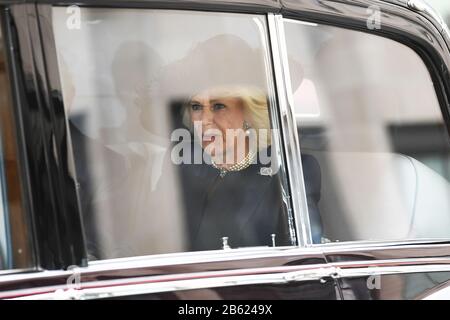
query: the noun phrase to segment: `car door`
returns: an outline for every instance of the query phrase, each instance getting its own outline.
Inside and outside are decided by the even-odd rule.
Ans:
[[[446,74],[449,67],[448,32],[428,7],[404,6],[388,1],[368,2],[363,5],[330,1],[306,5],[298,1],[283,1],[285,9],[283,14],[286,42],[286,54],[297,60],[297,65],[287,61],[291,78],[300,74],[303,80],[300,86],[291,86],[291,102],[295,107],[301,153],[313,155],[321,165],[322,185],[319,205],[322,233],[321,243],[313,246],[324,250],[327,261],[337,268],[337,275],[344,299],[420,299],[447,285],[450,275],[448,267],[450,251],[448,240],[450,234],[449,135],[448,80]]]
[[[16,45],[13,77],[19,109],[27,111],[16,116],[24,131],[30,171],[27,186],[35,194],[27,204],[34,210],[38,268],[54,271],[7,275],[1,278],[2,298],[143,298],[148,299],[227,298],[337,299],[342,298],[421,298],[447,281],[448,247],[446,243],[446,160],[448,149],[446,125],[442,119],[449,119],[445,102],[448,86],[444,69],[432,66],[447,65],[447,50],[434,25],[415,20],[402,29],[396,19],[412,17],[405,8],[389,5],[355,7],[350,4],[330,2],[325,6],[288,0],[279,16],[281,5],[265,2],[258,5],[222,3],[156,4],[149,2],[127,8],[93,8],[87,0],[82,7],[15,5],[10,16],[10,41]],[[141,79],[145,86],[133,87],[133,75],[154,68],[155,56],[148,47],[162,51],[167,62],[184,56],[173,37],[165,41],[157,37],[158,32],[170,34],[170,15],[174,21],[184,21],[185,32],[191,28],[209,29],[208,19],[219,26],[242,26],[251,33],[246,41],[260,47],[265,71],[259,79],[267,82],[273,129],[281,129],[274,139],[280,151],[280,183],[290,228],[292,246],[228,249],[223,239],[217,237],[218,252],[168,253],[182,250],[182,219],[178,216],[176,195],[168,193],[150,203],[153,212],[161,212],[156,224],[134,220],[109,219],[108,212],[114,212],[120,218],[124,212],[144,212],[130,207],[127,197],[143,207],[148,204],[137,192],[127,193],[133,187],[146,191],[155,186],[150,182],[137,185],[140,177],[155,171],[146,165],[164,141],[145,134],[132,135],[136,128],[148,129],[157,136],[168,127],[182,123],[176,116],[176,104],[171,106],[173,112],[157,114],[150,109],[132,109],[135,102],[148,103],[155,83],[152,72],[145,72]],[[140,224],[150,226],[144,246],[121,232],[131,220],[136,231]],[[433,186],[434,197],[425,196],[425,205],[413,200],[424,188],[416,182],[426,181]],[[135,121],[121,131],[117,129],[127,114],[130,119],[141,112],[147,122]],[[117,153],[127,154],[127,166],[132,174],[124,174]],[[94,255],[97,237],[107,252],[100,259]],[[317,189],[317,162],[321,173],[320,193],[306,191]],[[85,212],[96,212],[97,225],[86,219]],[[434,219],[421,215],[432,204]],[[121,53],[130,51],[137,53],[131,60]],[[157,21],[155,26],[145,26],[146,21]],[[147,137],[154,144],[146,150]],[[159,31],[144,37],[147,30]],[[196,24],[188,18],[197,15]],[[420,36],[428,33],[434,40]],[[76,226],[83,222],[84,232]],[[41,36],[31,36],[38,29]]]
[[[282,5],[271,1],[237,3],[220,1],[202,2],[112,2],[105,7],[86,0],[75,4],[16,4],[4,7],[3,18],[10,28],[8,41],[14,48],[11,59],[15,107],[20,111],[15,118],[22,128],[20,145],[26,150],[26,171],[29,213],[34,222],[36,266],[35,272],[5,274],[0,279],[0,298],[35,299],[71,298],[90,299],[106,298],[177,299],[340,299],[341,295],[334,276],[336,270],[329,266],[322,251],[304,247],[311,237],[309,229],[305,187],[298,169],[300,159],[293,129],[292,110],[287,106],[284,72],[281,66],[282,45],[279,38],[281,27],[275,16]],[[227,234],[214,234],[212,251],[191,251],[186,240],[191,216],[183,213],[186,189],[176,171],[167,170],[164,160],[170,155],[171,137],[186,125],[181,100],[191,86],[211,85],[223,81],[225,76],[235,79],[265,88],[265,117],[269,120],[273,165],[260,172],[258,179],[268,179],[275,175],[276,197],[256,194],[258,199],[276,203],[282,215],[287,238],[250,226],[245,236],[249,244],[258,237],[263,239],[264,245],[238,247],[236,238]],[[264,209],[251,202],[249,208]]]

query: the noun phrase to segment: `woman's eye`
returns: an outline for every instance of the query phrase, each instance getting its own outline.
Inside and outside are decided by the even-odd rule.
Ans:
[[[199,104],[191,104],[191,108],[194,112],[195,111],[201,110],[202,106]]]
[[[215,103],[213,106],[213,110],[216,111],[221,110],[227,107],[224,104],[220,103]]]

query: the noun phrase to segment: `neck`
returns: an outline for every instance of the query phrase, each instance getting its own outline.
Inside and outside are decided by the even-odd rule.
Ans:
[[[222,153],[219,155],[213,157],[213,163],[214,161],[216,167],[223,169],[228,169],[241,163],[247,160],[250,150],[249,145],[247,140],[246,139],[243,153],[242,150],[238,150],[237,146],[234,147],[234,150],[226,151]],[[231,162],[229,158],[233,158],[231,160]],[[229,155],[228,157],[226,156]]]

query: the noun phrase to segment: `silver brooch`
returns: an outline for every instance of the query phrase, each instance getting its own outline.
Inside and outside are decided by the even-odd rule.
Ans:
[[[267,176],[272,176],[272,168],[270,167],[263,167],[261,168],[260,169],[260,175]]]

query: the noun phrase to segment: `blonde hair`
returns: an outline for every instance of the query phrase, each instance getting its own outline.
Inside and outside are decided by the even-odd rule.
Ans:
[[[267,96],[260,88],[249,86],[222,86],[206,90],[212,95],[224,98],[237,98],[242,101],[244,108],[244,115],[245,119],[250,126],[250,128],[255,130],[259,149],[267,148],[271,143],[271,130]],[[192,131],[193,129],[188,103],[194,95],[189,98],[182,110],[183,124]],[[267,133],[264,137],[260,135],[260,129],[265,129]]]

